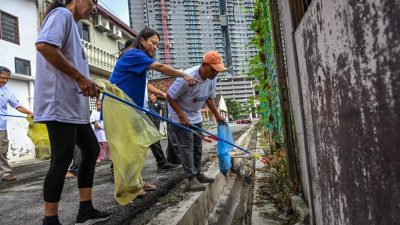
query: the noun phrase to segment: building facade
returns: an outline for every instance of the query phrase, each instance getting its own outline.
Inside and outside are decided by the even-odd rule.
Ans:
[[[12,73],[10,79],[6,85],[16,96],[16,97],[23,106],[31,110],[33,109],[33,92],[36,67],[36,50],[34,44],[37,38],[38,25],[36,4],[34,0],[15,0],[13,1],[0,1],[0,50],[1,54],[0,61],[0,65],[9,68]],[[32,159],[35,155],[35,148],[32,142],[27,136],[28,123],[24,118],[7,117],[7,127],[9,142],[9,146],[8,157],[10,162],[26,159]],[[16,110],[8,106],[8,114],[13,115],[23,115]]]
[[[253,97],[254,99],[255,93],[254,89],[255,85],[255,81],[254,78],[250,78],[246,76],[232,76],[234,77],[227,76],[223,76],[223,75],[218,77],[217,88],[217,93],[223,95],[225,99],[232,99],[242,104],[246,104],[248,100]]]
[[[223,0],[186,0],[166,1],[154,0],[128,0],[131,25],[139,30],[145,27],[151,28],[159,32],[161,37],[157,58],[160,62],[165,63],[169,62],[172,67],[184,70],[200,64],[204,53],[210,50],[216,50],[223,56],[225,64],[228,69],[228,73],[220,73],[217,90],[227,98],[232,98],[242,103],[247,101],[248,97],[254,96],[254,91],[248,89],[252,86],[252,81],[246,78],[247,66],[246,60],[252,57],[256,54],[256,49],[248,46],[253,34],[250,26],[253,16],[253,1]],[[151,73],[150,78],[157,79],[163,77],[160,73]],[[235,89],[240,89],[240,92],[234,93]]]

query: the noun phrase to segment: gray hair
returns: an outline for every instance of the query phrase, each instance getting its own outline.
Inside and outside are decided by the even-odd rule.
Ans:
[[[11,72],[7,67],[1,66],[0,67],[0,74],[7,73],[11,73]]]

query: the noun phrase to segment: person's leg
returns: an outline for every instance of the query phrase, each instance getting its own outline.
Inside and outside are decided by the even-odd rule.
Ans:
[[[172,140],[176,139],[172,136],[176,133],[170,131],[172,125],[168,124],[167,125],[167,137],[168,143],[166,151],[167,159],[170,163],[177,164],[181,164],[181,162],[179,154],[179,150],[177,144]]]
[[[197,176],[197,180],[201,183],[209,183],[214,182],[215,179],[207,176],[202,173],[201,174],[201,169],[202,149],[202,138],[195,135],[194,136],[193,144],[194,152],[194,163],[195,167],[198,172]],[[198,123],[200,124],[195,124],[196,127],[202,128],[202,123]]]
[[[58,122],[52,121],[46,123],[49,135],[51,150],[51,155],[50,166],[48,172],[44,181],[43,190],[45,218],[54,217],[58,215],[58,204],[62,191],[64,183],[64,178],[71,160],[72,160],[75,143],[76,131],[76,126],[73,124],[60,123]]]
[[[201,172],[201,168],[202,150],[202,138],[196,135],[193,135],[193,151],[194,165],[199,175]],[[202,123],[197,123],[199,124],[193,124],[197,127],[201,129],[202,127]]]
[[[193,133],[189,132],[177,127],[171,126],[171,130],[170,131],[174,133],[174,138],[176,139],[172,140],[177,144],[180,155],[183,168],[185,172],[185,176],[188,178],[192,177],[197,175],[197,171],[194,164],[193,149]]]
[[[7,132],[6,130],[1,130],[0,133],[0,177],[3,179],[5,179],[5,177],[12,175],[12,170],[9,164],[7,159],[7,155],[8,151],[9,143]]]
[[[196,179],[199,172],[196,168],[195,164],[194,151],[194,134],[190,132],[183,130],[180,128],[171,126],[170,132],[174,133],[173,137],[174,137],[173,141],[177,144],[180,154],[182,165],[185,172],[185,177],[188,179],[187,184],[185,187],[186,190],[197,191],[204,191],[207,187],[203,185]]]
[[[158,166],[163,164],[167,162],[167,161],[164,154],[162,150],[162,147],[160,141],[158,141],[151,145],[150,144],[150,148],[156,160]]]
[[[104,151],[102,142],[98,142],[99,148],[100,149],[99,152],[98,156],[97,161],[98,162],[102,161],[104,158]]]
[[[76,142],[79,147],[81,151],[81,161],[79,166],[78,175],[78,188],[83,190],[86,193],[82,193],[83,197],[80,199],[83,201],[91,199],[91,196],[87,197],[91,190],[86,190],[92,188],[93,182],[94,172],[95,170],[96,160],[99,154],[100,148],[95,135],[89,123],[83,125],[77,125],[77,135]]]
[[[103,144],[104,150],[105,158],[110,158],[110,153],[109,146],[107,142],[102,142]]]
[[[81,155],[79,147],[76,144],[75,146],[73,156],[72,164],[71,165],[69,169],[69,172],[73,174],[75,176],[79,175],[78,174],[79,165],[81,160]]]
[[[78,214],[76,220],[76,224],[92,224],[95,222],[100,222],[108,219],[110,214],[102,212],[95,209],[92,204],[92,190],[94,174],[97,159],[100,149],[97,139],[89,123],[83,125],[77,125],[77,138],[76,140],[77,144],[81,150],[81,160],[78,172],[78,182],[80,205]]]

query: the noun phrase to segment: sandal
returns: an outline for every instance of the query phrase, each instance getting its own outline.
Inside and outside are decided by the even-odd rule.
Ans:
[[[144,191],[153,191],[157,189],[155,185],[145,182],[143,188]]]

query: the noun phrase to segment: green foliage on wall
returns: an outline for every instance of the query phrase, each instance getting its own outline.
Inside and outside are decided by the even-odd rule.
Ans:
[[[248,76],[256,78],[259,82],[258,88],[259,90],[259,99],[260,103],[259,112],[263,125],[267,128],[274,141],[280,144],[283,144],[283,135],[282,122],[281,107],[276,68],[276,62],[271,17],[269,9],[269,0],[256,0],[254,6],[254,20],[251,25],[251,29],[255,32],[255,37],[251,40],[251,44],[257,48],[258,52],[256,56],[249,60],[249,68]]]

